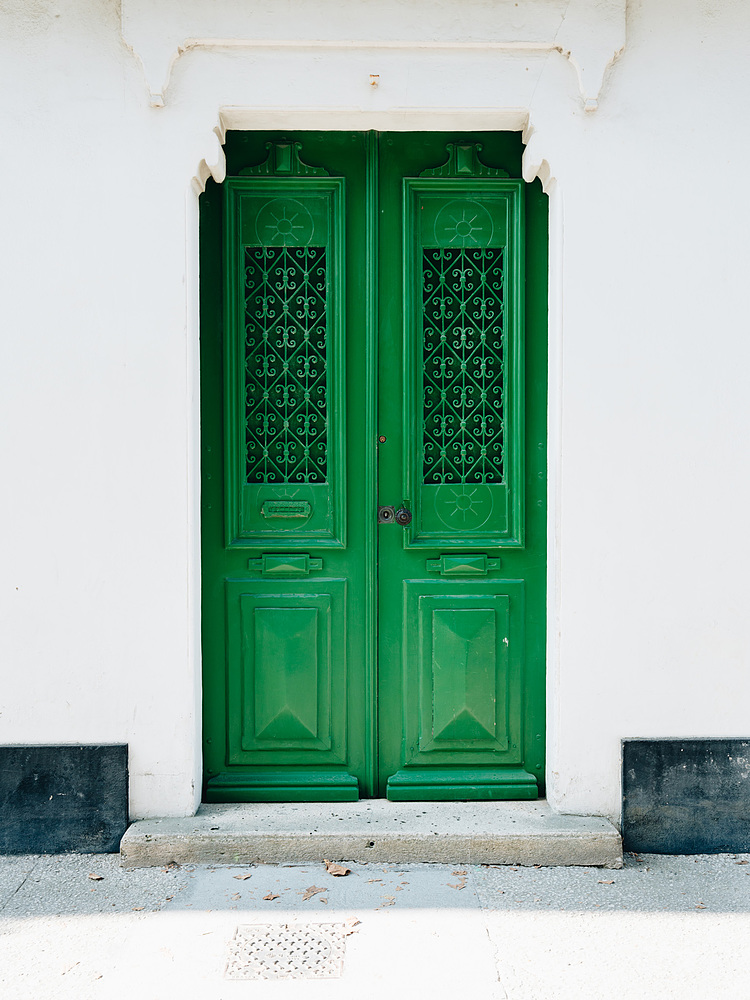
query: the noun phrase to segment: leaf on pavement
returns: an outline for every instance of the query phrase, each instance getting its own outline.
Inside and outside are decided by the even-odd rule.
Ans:
[[[326,887],[317,887],[313,885],[307,888],[302,895],[303,902],[304,901],[308,900],[317,894],[326,891]]]
[[[265,900],[272,900],[280,898],[279,894],[274,894],[270,892],[262,898]]]
[[[340,877],[346,876],[350,873],[351,869],[341,864],[324,859],[324,863],[326,867],[327,872],[333,876]]]

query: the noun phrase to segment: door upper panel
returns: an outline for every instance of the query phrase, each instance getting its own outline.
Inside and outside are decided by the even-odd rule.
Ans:
[[[268,162],[225,181],[227,287],[226,312],[231,343],[227,352],[226,441],[226,544],[243,546],[281,542],[290,546],[335,546],[345,544],[344,494],[346,444],[344,434],[344,179],[326,177],[324,169],[307,167],[299,158],[299,143],[271,144]]]
[[[481,164],[475,144],[449,143],[447,164],[423,171],[419,179],[404,179],[404,324],[406,493],[415,503],[415,516],[408,533],[408,545],[449,547],[523,544],[523,212],[522,181],[506,179],[503,171]]]

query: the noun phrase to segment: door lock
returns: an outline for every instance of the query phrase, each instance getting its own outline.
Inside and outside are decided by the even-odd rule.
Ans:
[[[391,505],[386,506],[378,506],[377,511],[377,523],[396,523],[402,526],[406,526],[410,524],[412,520],[412,514],[410,510],[404,506],[397,509]]]
[[[398,524],[405,527],[411,523],[412,519],[412,511],[403,506],[395,511],[395,519]]]

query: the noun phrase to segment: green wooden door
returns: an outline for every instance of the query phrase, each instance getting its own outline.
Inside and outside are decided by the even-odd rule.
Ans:
[[[205,798],[209,801],[351,800],[374,795],[398,799],[536,798],[543,776],[544,728],[546,421],[546,198],[520,177],[520,141],[512,134],[234,133],[227,140],[228,179],[201,196],[202,535]]]

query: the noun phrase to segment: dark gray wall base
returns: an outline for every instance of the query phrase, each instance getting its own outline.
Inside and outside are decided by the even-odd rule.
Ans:
[[[80,852],[85,853],[109,853],[118,851],[120,841],[128,825],[128,745],[118,745],[0,746],[0,854]]]
[[[623,802],[622,823],[623,845],[626,851],[681,854],[750,852],[750,739],[666,739],[623,739]]]

